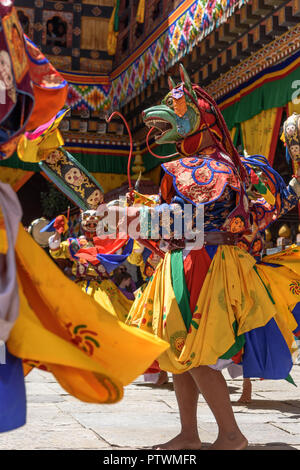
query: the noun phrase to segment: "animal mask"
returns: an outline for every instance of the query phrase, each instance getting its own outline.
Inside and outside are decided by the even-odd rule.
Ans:
[[[182,140],[187,136],[194,133],[198,129],[200,122],[200,114],[195,103],[197,103],[197,97],[193,90],[191,82],[182,65],[180,69],[182,82],[177,87],[170,77],[169,82],[170,91],[162,101],[161,105],[156,106],[146,109],[143,113],[143,118],[146,125],[150,128],[155,128],[156,132],[155,138],[156,142],[160,144],[177,142]],[[190,93],[190,97],[186,92]]]
[[[95,210],[86,210],[88,211],[81,212],[81,225],[84,231],[87,232],[92,233],[96,233],[96,231],[97,225],[100,219]]]
[[[173,80],[169,77],[169,84],[170,90],[160,105],[154,106],[145,110],[142,114],[144,122],[150,129],[154,129],[156,133],[155,140],[157,144],[175,143],[177,148],[178,153],[184,156],[193,156],[200,152],[201,149],[211,147],[227,154],[231,159],[243,181],[247,181],[248,177],[239,155],[233,144],[227,127],[223,117],[217,105],[211,97],[199,86],[191,83],[189,77],[181,63],[180,68],[181,83],[176,86]]]

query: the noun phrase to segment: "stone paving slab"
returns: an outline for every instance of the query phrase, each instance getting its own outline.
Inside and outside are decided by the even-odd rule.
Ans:
[[[99,405],[82,403],[70,395],[57,383],[52,375],[38,370],[33,370],[26,378],[26,384],[28,407],[28,417],[27,424],[19,429],[8,433],[0,434],[0,450],[41,450],[87,449],[92,450],[120,450],[149,448],[155,444],[167,441],[180,431],[180,423],[172,381],[158,388],[144,381],[142,376],[125,388],[125,395],[122,401],[113,405]],[[300,450],[300,366],[294,366],[292,373],[293,378],[298,388],[284,381],[253,380],[253,402],[248,405],[237,404],[242,388],[242,379],[233,380],[225,373],[237,421],[249,441],[249,450]],[[216,439],[217,429],[213,416],[201,395],[198,406],[198,425],[201,438],[205,448]]]

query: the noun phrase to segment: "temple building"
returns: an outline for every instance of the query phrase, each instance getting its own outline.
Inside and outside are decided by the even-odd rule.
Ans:
[[[160,102],[168,90],[168,76],[179,80],[178,63],[182,62],[193,81],[201,85],[216,101],[222,112],[235,144],[241,153],[264,155],[287,182],[292,172],[281,137],[283,121],[294,111],[300,113],[300,82],[298,69],[300,62],[300,0],[81,0],[16,0],[15,4],[24,31],[41,49],[69,84],[67,106],[69,111],[61,126],[66,148],[102,185],[108,201],[127,191],[127,166],[129,151],[129,136],[123,122],[117,116],[109,124],[105,119],[116,109],[125,116],[132,134],[134,155],[132,169],[133,181],[142,172],[142,190],[148,193],[157,190],[161,175],[160,167],[161,161],[152,156],[146,145],[146,132],[141,113],[146,108]],[[23,206],[29,207],[29,189],[39,191],[45,178],[38,165],[23,163],[15,156],[0,163],[3,174],[18,192]],[[278,237],[295,241],[298,231],[298,211],[294,210],[273,226],[268,236],[269,242],[276,245]],[[150,148],[160,155],[169,155],[175,151],[172,145],[157,146],[150,139]],[[33,212],[28,217],[39,216],[37,205]]]

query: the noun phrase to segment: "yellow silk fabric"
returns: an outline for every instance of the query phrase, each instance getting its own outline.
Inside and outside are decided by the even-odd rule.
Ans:
[[[44,137],[38,137],[37,139],[31,140],[27,139],[24,134],[19,143],[17,148],[18,156],[20,160],[33,163],[37,163],[46,158],[47,154],[49,151],[57,148],[64,145],[64,141],[58,128],[45,139]]]
[[[277,313],[275,319],[292,353],[298,349],[294,341],[294,337],[291,333],[297,326],[295,319],[291,312],[300,300],[300,247],[294,245],[285,250],[263,258],[264,263],[277,264],[281,266],[276,268],[262,264],[257,264],[257,269],[263,281],[267,286],[276,304]]]
[[[7,235],[5,227],[5,223],[3,213],[0,206],[0,254],[7,254],[8,248],[8,242]]]
[[[288,116],[289,116],[295,112],[295,113],[300,114],[300,103],[296,103],[290,102],[288,104]]]
[[[233,142],[237,131],[237,127],[233,127],[230,131],[230,135]]]
[[[92,172],[92,176],[96,179],[103,189],[104,193],[111,191],[120,187],[127,182],[128,178],[125,174],[110,173]],[[159,186],[160,176],[160,172],[161,168],[159,166],[154,169],[147,172],[143,173],[142,180],[151,180],[155,185]],[[69,150],[73,153],[71,147]],[[67,146],[65,150],[68,150]]]
[[[127,182],[127,175],[121,174],[114,174],[102,173],[98,172],[96,173],[91,173],[92,175],[97,181],[101,186],[103,189],[104,193],[106,193],[114,189],[118,188]]]
[[[257,273],[254,268],[255,260],[247,252],[231,246],[219,246],[205,279],[198,299],[190,329],[187,331],[172,288],[170,254],[162,261],[143,292],[139,292],[138,296],[128,316],[127,324],[133,325],[147,332],[152,332],[169,343],[170,347],[159,359],[160,368],[173,373],[181,373],[198,366],[215,364],[219,358],[228,351],[235,342],[234,323],[238,324],[238,335],[267,324],[270,319],[274,317],[292,352],[293,338],[292,330],[297,327],[290,310],[300,299],[299,294],[293,294],[289,289],[289,283],[300,278],[296,273],[283,268],[272,268],[260,265]],[[275,305],[266,287],[270,289],[276,300]],[[289,291],[289,295],[280,296],[284,290]]]
[[[34,172],[25,171],[25,170],[7,167],[1,167],[1,182],[5,183],[10,184],[15,191],[17,191],[33,176]]]
[[[244,148],[249,155],[259,154],[264,156],[268,159],[270,158],[270,154],[273,135],[274,128],[278,110],[275,108],[271,108],[273,109],[264,110],[260,113],[249,120],[241,123],[242,136]]]
[[[263,261],[267,263],[273,263],[278,264],[285,267],[294,273],[295,279],[297,279],[297,277],[300,272],[300,247],[296,245],[292,245],[292,246],[282,251],[263,257]],[[290,278],[291,276],[291,272],[287,277]]]
[[[151,364],[169,345],[151,335],[129,327],[119,321],[107,310],[87,295],[72,281],[66,278],[44,251],[39,247],[21,226],[16,245],[16,252],[20,300],[20,314],[12,330],[7,345],[10,352],[24,360],[28,367],[35,366],[43,368],[51,372],[68,393],[83,401],[98,403],[112,403],[121,399],[124,385],[128,384],[145,371]]]
[[[46,158],[49,152],[59,147],[64,145],[64,141],[62,136],[58,128],[61,122],[68,111],[67,109],[56,118],[42,134],[33,140],[28,139],[25,134],[23,134],[18,144],[17,151],[19,158],[24,161],[33,163],[37,163]]]
[[[87,282],[85,281],[80,282],[79,285],[82,289],[85,292],[89,295],[92,296],[95,301],[114,316],[124,323],[132,305],[133,301],[127,298],[120,290],[111,280],[107,279],[108,280],[103,280],[100,284],[96,282],[92,281],[87,285]]]

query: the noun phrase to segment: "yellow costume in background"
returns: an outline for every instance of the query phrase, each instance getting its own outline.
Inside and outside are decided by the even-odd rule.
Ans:
[[[57,250],[50,250],[51,256],[55,259],[67,259],[73,262],[72,273],[78,286],[86,293],[92,297],[98,304],[120,320],[121,321],[125,322],[127,316],[133,302],[127,298],[115,284],[109,278],[109,276],[104,267],[101,265],[94,266],[80,261],[80,259],[75,259],[71,252],[70,247],[71,241],[63,241]],[[75,242],[78,246],[86,248],[93,246],[92,242],[87,241],[83,236],[75,240]]]

